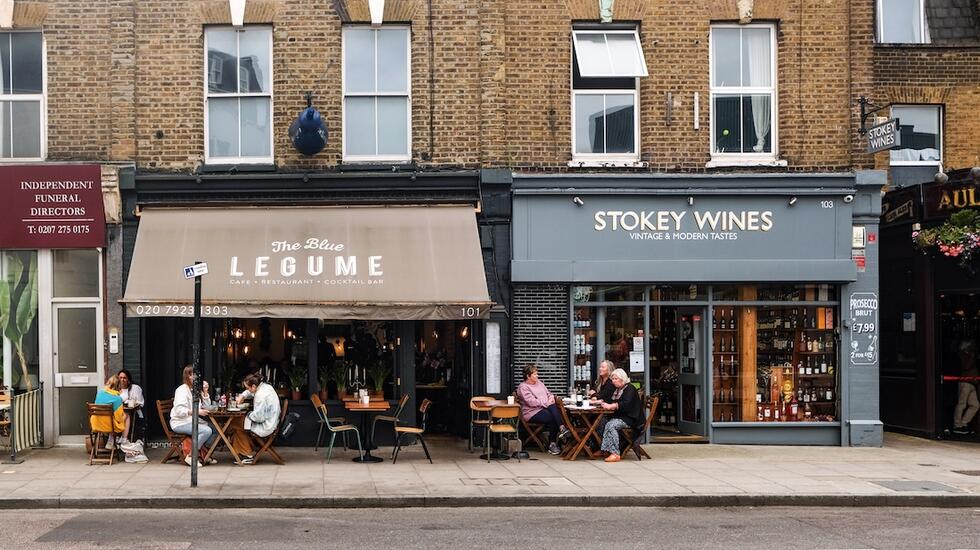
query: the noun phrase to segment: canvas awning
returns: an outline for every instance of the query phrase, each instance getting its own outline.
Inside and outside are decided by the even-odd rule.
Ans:
[[[487,318],[490,306],[474,208],[462,206],[399,206],[391,207],[181,208],[149,208],[142,211],[124,300],[129,315],[139,317],[192,316],[194,281],[184,277],[183,268],[198,261],[207,262],[209,273],[202,278],[202,313],[203,317],[355,319],[394,320]]]

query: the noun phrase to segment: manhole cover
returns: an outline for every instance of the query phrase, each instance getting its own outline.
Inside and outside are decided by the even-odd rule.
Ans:
[[[930,481],[900,480],[886,480],[884,481],[872,481],[874,483],[892,490],[901,492],[922,491],[951,492],[961,492],[961,490],[951,486],[936,482]]]
[[[961,471],[953,471],[953,473],[955,473],[970,476],[980,476],[980,470],[963,470]]]

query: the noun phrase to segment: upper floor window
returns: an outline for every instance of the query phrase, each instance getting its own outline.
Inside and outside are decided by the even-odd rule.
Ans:
[[[385,26],[381,28],[357,27],[345,27],[343,31],[343,158],[349,161],[407,161],[411,159],[411,87],[410,28]]]
[[[895,166],[908,165],[938,165],[942,160],[942,108],[937,105],[892,105],[891,110],[892,117],[898,119],[900,138],[900,146],[890,150],[890,164]]]
[[[646,77],[648,73],[637,30],[574,30],[573,34],[572,91],[573,130],[572,135],[573,159],[580,161],[634,161],[638,159],[638,112],[637,106],[639,77]]]
[[[46,126],[45,65],[43,39],[41,32],[2,32],[0,36],[0,96],[0,159],[33,159],[40,160],[44,158]]]
[[[212,27],[205,30],[206,70],[206,161],[213,163],[273,163],[272,128],[272,30],[267,27],[247,27],[239,29],[228,27]]]
[[[929,43],[930,39],[927,19],[924,7],[924,0],[877,0],[877,29],[878,43],[902,43],[906,44]]]
[[[775,159],[776,129],[776,92],[775,33],[772,25],[716,25],[711,28],[710,42],[711,124],[712,155],[736,155],[750,159]]]

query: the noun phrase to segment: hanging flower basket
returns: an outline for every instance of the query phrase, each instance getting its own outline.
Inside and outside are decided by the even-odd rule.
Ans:
[[[963,210],[951,215],[949,219],[940,226],[913,232],[912,237],[914,246],[925,253],[934,253],[958,260],[959,265],[972,273],[976,268],[975,262],[980,256],[980,211],[972,210]]]

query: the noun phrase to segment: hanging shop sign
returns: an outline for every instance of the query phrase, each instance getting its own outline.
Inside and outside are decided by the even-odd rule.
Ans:
[[[850,340],[849,359],[851,364],[857,366],[875,366],[878,362],[878,299],[877,294],[868,292],[851,293],[848,303],[850,326]]]
[[[923,218],[929,220],[939,220],[948,218],[951,214],[963,209],[972,208],[980,208],[980,182],[953,184],[930,184],[922,186]]]
[[[873,153],[894,148],[901,145],[900,134],[898,126],[898,119],[891,119],[883,123],[873,126],[867,130],[865,136],[867,140],[867,153]]]
[[[105,246],[105,219],[101,185],[101,168],[97,165],[40,165],[36,166],[0,166],[0,227],[0,248],[92,248]]]
[[[919,186],[913,186],[888,192],[882,199],[882,205],[881,224],[884,226],[896,225],[901,223],[914,221],[918,218],[919,206]]]

